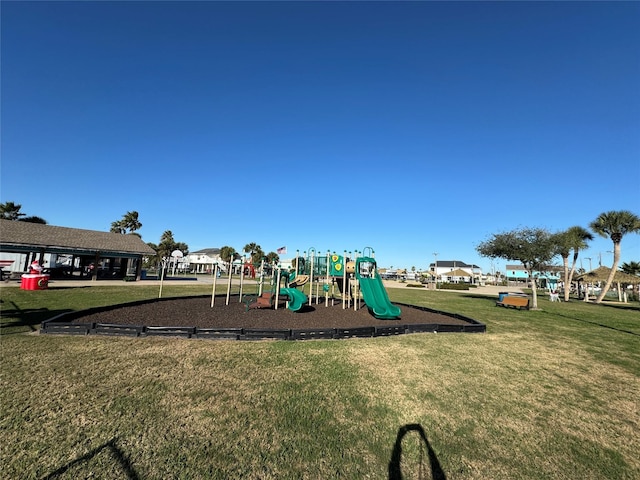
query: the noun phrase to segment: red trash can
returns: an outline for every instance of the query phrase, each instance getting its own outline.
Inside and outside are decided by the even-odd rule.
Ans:
[[[21,280],[21,289],[28,290],[43,290],[48,288],[49,274],[23,274]]]

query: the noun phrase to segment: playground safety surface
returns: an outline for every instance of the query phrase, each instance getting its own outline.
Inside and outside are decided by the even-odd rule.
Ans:
[[[100,334],[145,336],[156,335],[171,335],[192,337],[249,339],[264,338],[298,339],[309,338],[344,338],[352,336],[377,336],[419,332],[485,332],[485,325],[470,318],[420,307],[398,304],[402,309],[401,318],[391,320],[374,318],[363,302],[358,310],[342,308],[342,300],[329,301],[329,307],[323,302],[305,306],[298,313],[288,310],[284,301],[279,304],[278,309],[248,309],[236,294],[226,306],[226,296],[216,296],[213,308],[210,296],[170,298],[144,301],[71,313],[43,322],[41,333]],[[300,331],[308,332],[301,336]],[[313,330],[320,333],[308,333]]]

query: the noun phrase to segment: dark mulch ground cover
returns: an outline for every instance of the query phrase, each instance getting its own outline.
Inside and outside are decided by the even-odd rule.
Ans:
[[[334,305],[325,306],[324,302],[305,307],[296,313],[288,310],[283,301],[277,309],[254,309],[246,310],[245,304],[240,302],[238,296],[232,296],[229,305],[225,305],[226,297],[216,297],[215,305],[211,307],[211,296],[163,299],[147,303],[120,306],[104,311],[92,313],[74,319],[75,323],[94,323],[172,327],[225,328],[272,329],[352,328],[360,327],[426,324],[455,325],[469,325],[464,320],[403,305],[400,319],[388,320],[376,319],[362,302],[360,310],[344,309],[340,300],[334,301]]]

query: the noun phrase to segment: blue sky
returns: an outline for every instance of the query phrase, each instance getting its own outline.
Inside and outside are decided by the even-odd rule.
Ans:
[[[1,113],[2,153],[0,201],[20,203],[25,214],[44,217],[50,224],[106,231],[128,211],[139,211],[144,241],[157,243],[166,229],[192,250],[229,245],[239,250],[252,241],[268,252],[287,245],[288,250],[349,251],[373,247],[380,266],[427,268],[437,251],[439,260],[461,260],[491,270],[491,261],[477,255],[474,247],[494,233],[526,226],[559,231],[577,224],[585,227],[603,211],[628,209],[640,215],[640,2],[75,2],[2,2]],[[610,265],[612,245],[609,239],[596,239],[582,256]],[[628,235],[622,242],[623,261],[640,261],[640,235]]]

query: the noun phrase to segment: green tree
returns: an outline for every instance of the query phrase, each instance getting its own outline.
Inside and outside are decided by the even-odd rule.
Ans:
[[[280,261],[279,255],[275,252],[271,251],[266,256],[266,263],[270,264],[271,265],[277,265]]]
[[[13,202],[6,202],[4,203],[0,203],[0,218],[13,221],[18,220],[23,217],[27,215],[21,212],[22,206],[21,204],[16,204]]]
[[[237,252],[236,251],[233,247],[227,246],[223,246],[220,250],[220,258],[221,258],[223,262],[228,263],[232,262],[237,256]]]
[[[251,263],[255,265],[259,265],[264,256],[264,253],[260,245],[254,243],[250,243],[245,245],[243,249],[244,252],[249,254]]]
[[[28,217],[20,218],[19,221],[31,223],[45,224],[49,223],[46,220],[41,217],[37,216],[26,216]]]
[[[626,262],[621,265],[620,268],[623,272],[632,275],[640,276],[640,262],[634,261],[629,261],[631,262]]]
[[[145,256],[143,260],[143,264],[145,268],[156,267],[160,264],[161,260],[157,252],[159,248],[157,244],[151,242],[147,242],[147,245],[154,250],[155,254],[149,256]]]
[[[31,223],[47,224],[48,222],[41,217],[37,216],[28,216],[21,212],[22,206],[21,204],[16,204],[13,202],[6,202],[4,203],[0,203],[0,219],[3,219],[15,221],[21,221]]]
[[[137,211],[128,211],[121,220],[112,222],[110,231],[113,233],[118,233],[122,234],[133,233],[141,228],[143,226],[139,220],[139,215]]]
[[[528,277],[532,288],[532,308],[537,308],[537,290],[536,279],[533,274],[534,271],[542,272],[547,269],[551,261],[556,254],[556,245],[552,234],[542,228],[522,228],[507,232],[495,234],[487,240],[479,244],[476,249],[481,256],[492,258],[499,258],[520,262],[528,273]]]
[[[162,266],[162,261],[166,259],[170,258],[172,251],[179,250],[186,256],[189,252],[189,248],[187,244],[183,242],[176,242],[171,231],[167,230],[162,234],[159,245],[150,242],[146,244],[155,251],[155,255],[148,257],[145,265],[149,266],[153,265]]]
[[[587,242],[593,240],[593,235],[583,227],[577,226],[573,226],[565,231],[558,233],[553,237],[557,245],[558,253],[562,258],[564,271],[564,300],[569,302],[570,287],[576,267],[579,251],[587,248],[588,244]],[[569,257],[573,251],[573,257],[571,266],[569,269]]]
[[[600,304],[610,287],[617,269],[621,253],[621,243],[622,239],[626,234],[633,233],[640,233],[640,217],[632,212],[625,210],[619,211],[610,211],[602,213],[590,224],[590,228],[595,233],[601,236],[612,240],[614,248],[613,263],[604,287],[601,290],[595,301]]]

